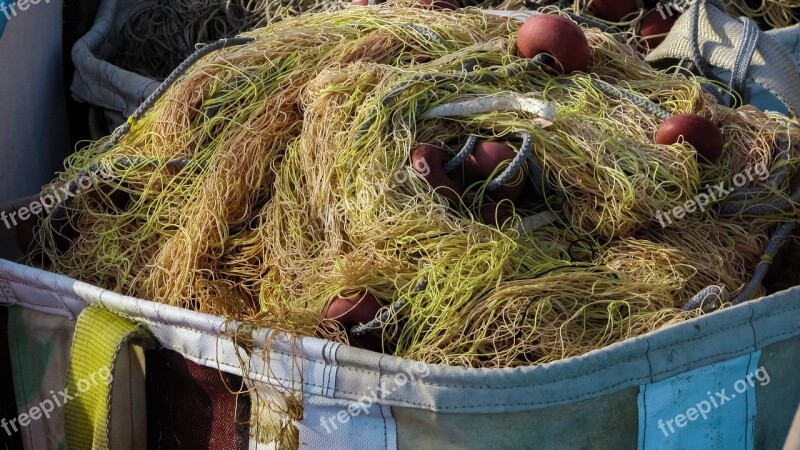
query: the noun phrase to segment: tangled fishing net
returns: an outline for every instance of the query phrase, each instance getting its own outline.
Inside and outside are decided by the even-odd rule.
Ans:
[[[163,79],[195,50],[196,45],[234,36],[280,20],[307,12],[317,12],[341,7],[346,3],[340,0],[291,0],[278,2],[267,0],[156,0],[152,2],[137,4],[120,31],[120,42],[114,58],[114,64],[138,74],[156,79]]]
[[[196,45],[234,36],[302,13],[339,10],[351,2],[344,0],[290,0],[277,3],[269,0],[157,0],[137,4],[120,30],[120,41],[112,62],[117,66],[147,77],[162,80],[179,64],[195,50]],[[734,0],[724,0],[725,7],[732,17],[747,16],[757,21],[765,28],[787,27],[800,21],[800,6],[791,0],[761,0],[750,2]],[[461,5],[520,11],[535,8],[559,7],[585,17],[592,17],[595,13],[591,0],[570,0],[533,2],[526,0],[457,0]],[[643,8],[634,10],[624,18],[624,23],[634,28],[657,3],[650,0],[638,4]],[[674,0],[660,2],[669,7],[669,16],[682,12],[688,8],[690,0]],[[631,42],[641,43],[641,39],[632,35]],[[632,7],[636,7],[635,0],[628,0]],[[380,3],[386,0],[375,0]]]
[[[52,270],[117,292],[303,335],[319,336],[347,343],[350,334],[323,313],[333,297],[368,291],[391,313],[378,332],[385,352],[426,362],[477,367],[510,367],[543,363],[581,354],[700,315],[704,309],[682,308],[700,291],[712,285],[732,295],[759,296],[748,285],[778,225],[794,221],[796,198],[788,196],[797,164],[798,129],[787,118],[745,107],[734,110],[721,105],[701,88],[701,81],[659,72],[646,65],[634,49],[597,30],[584,28],[592,51],[589,69],[560,77],[516,55],[518,22],[472,10],[448,13],[416,8],[375,7],[299,16],[245,34],[253,40],[212,52],[190,67],[141,118],[128,121],[129,132],[95,142],[68,159],[65,171],[45,191],[50,192],[88,176],[94,181],[58,206],[43,220],[33,261]],[[454,202],[433,189],[411,164],[410,153],[420,142],[441,146],[453,156],[469,138],[506,141],[519,153],[530,142],[525,195],[515,202],[501,201],[514,212],[509,220],[483,221],[480,210],[492,207],[486,181],[472,182]],[[658,107],[670,113],[696,113],[721,126],[726,151],[715,165],[699,164],[695,148],[685,143],[658,145],[652,139],[660,123]],[[712,199],[704,209],[679,215],[673,212],[719,185],[730,187],[733,176],[759,165],[769,170],[769,178],[750,176],[731,195]]]
[[[291,0],[279,2],[264,0],[157,0],[136,5],[120,31],[120,42],[113,62],[120,67],[154,79],[164,79],[175,67],[195,50],[196,45],[234,36],[302,13],[339,10],[351,2],[344,0]],[[793,0],[760,0],[749,2],[737,0],[724,0],[725,7],[733,17],[746,16],[758,21],[765,28],[787,27],[800,21],[800,6]],[[558,6],[579,15],[591,17],[595,13],[591,0],[570,0],[533,2],[526,0],[458,0],[462,6],[477,6],[507,10],[523,10],[553,6]],[[635,27],[656,4],[654,0],[641,2],[642,9],[633,11],[624,18],[624,23]],[[685,11],[691,2],[687,0],[673,0],[660,2],[669,7],[668,16]],[[637,3],[633,0],[626,0],[635,8]],[[380,3],[386,0],[375,0]]]

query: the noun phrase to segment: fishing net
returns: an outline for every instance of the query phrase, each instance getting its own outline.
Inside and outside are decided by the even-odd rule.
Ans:
[[[196,45],[234,36],[280,20],[307,12],[318,12],[342,7],[346,2],[339,0],[293,0],[277,2],[265,0],[157,0],[136,7],[120,30],[119,45],[112,62],[117,66],[154,79],[163,79],[195,50]]]
[[[95,141],[66,160],[66,169],[43,193],[61,196],[38,230],[39,247],[30,260],[51,270],[118,292],[280,330],[349,343],[352,335],[324,312],[332,297],[367,291],[381,301],[385,318],[378,332],[384,352],[431,363],[477,367],[510,367],[543,363],[580,354],[702,314],[703,309],[683,308],[697,292],[709,286],[751,298],[763,291],[748,286],[776,228],[794,220],[797,197],[788,195],[798,163],[798,128],[787,118],[745,107],[734,110],[718,104],[697,80],[652,70],[631,47],[596,29],[584,28],[593,55],[587,71],[561,76],[515,54],[519,22],[473,10],[443,12],[392,5],[298,16],[250,32],[238,44],[210,52],[186,71],[141,117],[135,115],[116,135]],[[523,168],[527,194],[515,201],[499,202],[511,211],[510,219],[487,224],[480,211],[494,207],[487,181],[469,182],[454,202],[428,184],[409,156],[420,142],[440,146],[452,157],[470,139],[506,141],[517,155],[530,153]],[[726,144],[721,161],[699,165],[695,149],[687,143],[656,145],[652,139],[665,114],[695,113],[720,125]],[[688,200],[708,197],[706,207],[688,212]],[[715,186],[733,187],[733,193],[716,195]]]
[[[120,43],[113,62],[120,67],[151,78],[164,79],[176,66],[193,52],[197,44],[206,43],[233,36],[290,17],[309,12],[333,11],[350,3],[343,0],[295,0],[276,2],[265,0],[158,0],[135,7],[120,31]],[[800,18],[800,7],[789,0],[763,0],[752,2],[725,0],[726,9],[733,17],[746,16],[758,21],[766,28],[776,28],[794,25]],[[476,6],[508,10],[525,10],[531,8],[547,9],[556,5],[585,17],[590,17],[594,14],[590,0],[545,1],[535,2],[524,0],[493,0],[489,1],[463,0],[461,6]],[[687,0],[660,2],[668,8],[662,15],[666,17],[684,11],[691,2]],[[644,17],[647,10],[635,11],[623,19],[633,27]],[[656,7],[655,2],[644,2],[647,8]],[[631,36],[632,41],[641,43],[641,39]]]

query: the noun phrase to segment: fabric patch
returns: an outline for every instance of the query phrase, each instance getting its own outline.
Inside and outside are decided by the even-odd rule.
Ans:
[[[753,429],[756,411],[756,388],[769,384],[770,380],[767,369],[758,366],[761,351],[753,353],[686,372],[656,383],[641,386],[638,399],[639,409],[639,449],[685,450],[707,448],[753,449]]]
[[[777,112],[785,115],[789,114],[789,109],[782,101],[761,85],[749,79],[748,78],[747,89],[749,90],[750,100],[748,103],[764,111],[768,111]],[[712,70],[713,74],[726,82],[731,79],[731,72],[724,69],[716,68]]]
[[[300,438],[300,449],[317,450],[315,449],[336,450],[370,449],[397,450],[399,439],[391,408],[386,405],[381,405],[374,399],[366,398],[360,402],[337,400],[308,395],[304,397],[303,410],[303,420],[297,422]]]
[[[15,422],[9,425],[13,433],[20,434],[25,449],[46,449],[57,448],[65,442],[64,416],[67,409],[56,404],[53,397],[60,398],[60,392],[64,390],[70,349],[75,323],[67,318],[14,306],[8,309],[8,329],[9,349],[18,416],[13,418]],[[46,416],[41,412],[44,408],[49,410]],[[35,414],[34,408],[40,412]],[[35,420],[33,415],[39,416]]]
[[[507,450],[541,449],[554,450],[596,449],[634,449],[638,440],[635,433],[638,418],[637,405],[638,387],[631,387],[612,394],[569,404],[525,411],[502,413],[475,413],[463,414],[443,413],[407,408],[393,407],[392,412],[397,424],[398,450],[437,449],[502,449]]]
[[[800,365],[800,337],[788,340],[765,347],[761,351],[760,365],[768,372],[771,379],[770,383],[756,390],[756,402],[759,406],[757,419],[754,432],[756,449],[779,449],[783,447],[795,416],[800,406],[800,384],[797,374],[797,370]]]
[[[250,397],[246,393],[236,394],[245,390],[242,378],[194,363],[173,350],[161,349],[146,352],[146,377],[148,432],[148,448],[183,450],[190,449],[226,450],[247,449],[249,443]]]

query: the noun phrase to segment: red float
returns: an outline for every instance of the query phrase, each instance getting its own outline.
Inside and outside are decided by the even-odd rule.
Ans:
[[[583,30],[574,22],[561,16],[552,14],[540,14],[530,18],[520,27],[517,39],[517,53],[524,58],[532,58],[543,53],[549,54],[555,61],[549,68],[552,73],[562,74],[586,70],[591,60],[591,53],[589,45]]]
[[[722,156],[724,145],[724,139],[720,130],[713,122],[706,118],[695,114],[681,114],[673,116],[662,123],[655,134],[655,142],[664,145],[671,145],[683,141],[693,146],[702,161],[710,163],[717,163]]]

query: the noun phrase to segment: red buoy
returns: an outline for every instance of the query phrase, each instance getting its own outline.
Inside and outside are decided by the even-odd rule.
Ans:
[[[463,184],[458,181],[444,170],[444,163],[452,157],[445,149],[428,144],[421,144],[412,150],[411,155],[412,166],[434,189],[439,194],[456,203],[460,202],[460,197],[464,190]]]
[[[612,22],[619,22],[626,16],[636,11],[638,7],[636,1],[637,0],[592,0],[589,5],[589,10],[597,17]]]
[[[461,7],[457,0],[417,0],[417,3],[413,4],[415,8],[431,8],[441,11],[453,11]]]
[[[662,43],[669,32],[677,20],[678,15],[674,13],[671,16],[656,10],[653,10],[643,17],[639,25],[638,34],[643,37],[646,44],[646,50],[652,50]]]
[[[464,172],[469,182],[473,183],[477,181],[489,179],[492,175],[497,176],[501,173],[496,169],[503,164],[508,164],[518,155],[507,143],[496,141],[482,141],[477,144],[474,150],[467,158],[464,163]],[[519,170],[509,182],[494,191],[487,191],[487,195],[492,199],[498,201],[506,199],[514,200],[520,197],[525,189],[525,179],[523,171]]]
[[[585,70],[589,65],[591,58],[591,53],[589,45],[583,30],[574,22],[564,17],[553,14],[539,14],[530,18],[520,27],[517,38],[517,49],[518,55],[524,58],[532,58],[543,53],[549,54],[555,61],[549,68],[551,72],[562,74]]]
[[[357,347],[377,351],[381,351],[381,337],[374,334],[369,334],[359,337],[352,336],[350,333],[351,328],[357,325],[366,323],[375,318],[376,315],[382,306],[375,296],[365,291],[358,291],[349,293],[343,296],[338,296],[331,299],[327,305],[323,314],[325,318],[337,321],[347,330],[351,344]]]
[[[506,202],[499,204],[488,204],[483,206],[480,211],[480,216],[483,223],[497,227],[501,226],[513,216],[513,208]]]
[[[664,145],[676,144],[682,140],[694,147],[701,160],[710,163],[715,163],[719,161],[722,155],[724,146],[724,139],[720,130],[713,122],[706,118],[695,114],[682,114],[673,116],[662,123],[655,134],[655,142]]]
[[[342,324],[347,330],[356,325],[366,323],[373,319],[382,306],[375,296],[365,291],[358,292],[351,292],[344,296],[339,296],[335,297],[329,301],[324,312],[325,318],[335,320]]]

